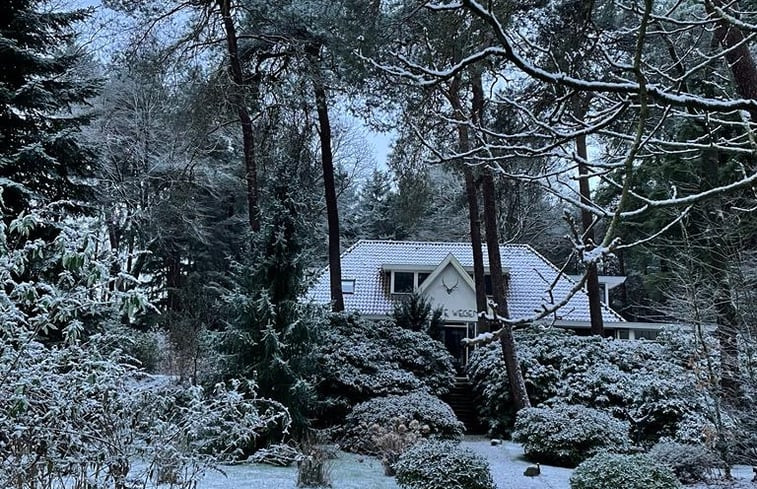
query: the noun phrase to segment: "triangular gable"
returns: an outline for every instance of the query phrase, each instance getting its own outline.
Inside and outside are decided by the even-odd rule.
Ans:
[[[436,281],[440,274],[450,265],[455,269],[463,280],[475,294],[475,285],[473,280],[458,260],[453,254],[449,253],[424,282],[419,285],[419,292],[424,293],[427,287]]]

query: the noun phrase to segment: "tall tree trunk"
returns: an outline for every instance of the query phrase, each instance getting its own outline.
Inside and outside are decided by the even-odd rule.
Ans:
[[[719,219],[720,209],[715,203],[705,202],[702,206],[702,214],[697,221],[704,228],[701,232],[705,234],[703,245],[704,255],[701,259],[708,273],[708,278],[715,291],[714,295],[717,329],[716,334],[719,344],[721,373],[720,378],[721,397],[728,402],[734,404],[741,402],[741,375],[739,359],[738,337],[742,324],[733,301],[733,286],[729,276],[734,257],[733,250],[733,230],[723,228],[723,221]],[[727,163],[729,155],[715,149],[711,154],[704,156],[703,174],[700,183],[699,191],[705,191],[721,185],[720,169]],[[719,231],[713,231],[707,228],[720,229]]]
[[[508,305],[506,299],[506,287],[502,268],[498,236],[494,181],[491,169],[487,169],[483,172],[482,181],[482,190],[484,209],[484,219],[491,280],[497,316],[504,318],[509,318]],[[531,406],[517,355],[517,351],[512,326],[503,322],[500,343],[507,370],[508,378],[512,399],[517,409]],[[480,71],[476,72],[473,78],[473,108],[474,120],[481,125],[484,109],[483,89]]]
[[[482,248],[480,212],[478,204],[478,193],[473,170],[467,165],[463,163],[463,168],[469,212],[470,228],[474,274],[474,282],[476,290],[476,300],[477,314],[486,313],[488,309],[486,292],[485,271]],[[485,317],[479,315],[477,322],[479,332],[490,331],[492,330]]]
[[[725,19],[721,18],[715,10],[715,7],[724,9],[727,5],[735,11],[739,9],[737,2],[726,2],[722,0],[705,0],[705,6],[708,14],[715,22],[714,40],[725,49],[730,50],[724,55],[730,67],[737,93],[743,98],[757,100],[757,66],[749,48],[749,43],[744,42],[746,37],[740,28],[730,23]],[[750,115],[753,123],[757,123],[757,111],[752,110]]]
[[[480,212],[478,202],[478,191],[473,169],[464,161],[460,162],[464,177],[466,194],[469,213],[470,233],[471,239],[477,314],[488,312],[485,279],[485,269],[483,257],[482,246]],[[448,99],[458,115],[459,119],[463,121],[464,115],[459,93],[461,75],[457,75],[452,81],[448,93]],[[460,123],[457,128],[458,134],[458,151],[465,154],[470,148],[468,127]],[[486,318],[479,315],[477,321],[478,332],[491,331]]]
[[[484,205],[484,213],[487,247],[494,300],[496,304],[496,312],[498,317],[509,318],[508,304],[506,298],[506,287],[502,269],[498,238],[494,192],[494,181],[490,170],[486,170],[483,175],[482,190]],[[508,323],[501,323],[502,331],[500,338],[500,343],[507,370],[511,394],[517,410],[531,405],[518,359],[515,341],[512,328]]]
[[[604,330],[602,314],[600,287],[598,277],[598,271],[596,263],[587,265],[587,276],[586,283],[589,302],[591,330],[592,335],[604,336]],[[578,157],[579,187],[581,203],[585,205],[590,205],[591,201],[589,181],[587,163],[587,153],[586,136],[582,134],[576,138],[576,148]],[[587,210],[582,207],[581,212],[583,231],[583,243],[587,246],[594,246],[593,215]]]
[[[313,72],[312,80],[319,123],[319,134],[321,146],[321,154],[327,215],[328,231],[328,250],[331,300],[333,312],[339,312],[344,311],[344,303],[342,287],[340,247],[340,232],[331,140],[332,136],[325,88],[319,60],[320,46],[316,45],[309,45],[307,49],[312,66]]]
[[[247,198],[250,229],[255,232],[260,231],[257,175],[257,167],[255,153],[253,124],[251,115],[246,103],[245,90],[253,88],[253,96],[257,97],[258,89],[245,78],[243,71],[239,54],[236,30],[231,13],[230,0],[218,0],[227,42],[227,51],[229,55],[229,72],[233,84],[230,96],[231,102],[235,106],[241,126],[243,143],[243,153],[245,168],[245,177],[247,189]]]

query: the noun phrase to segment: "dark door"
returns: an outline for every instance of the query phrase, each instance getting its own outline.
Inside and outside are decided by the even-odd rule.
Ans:
[[[454,360],[455,366],[461,373],[467,361],[467,348],[462,345],[462,340],[467,337],[467,327],[463,325],[447,325],[444,330],[444,343]]]

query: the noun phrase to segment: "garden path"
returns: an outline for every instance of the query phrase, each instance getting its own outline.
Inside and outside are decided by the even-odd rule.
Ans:
[[[536,477],[529,477],[522,475],[527,467],[533,464],[523,458],[523,450],[519,444],[505,440],[500,445],[492,446],[489,439],[481,436],[466,436],[461,445],[465,447],[487,459],[490,465],[492,476],[499,489],[570,489],[569,479],[573,469],[541,465],[541,475]]]

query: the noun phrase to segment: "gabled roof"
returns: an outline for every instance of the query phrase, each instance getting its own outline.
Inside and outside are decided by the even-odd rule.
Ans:
[[[423,284],[419,284],[418,288],[420,292],[424,292],[426,287],[434,282],[436,279],[444,270],[449,265],[453,267],[468,286],[475,292],[475,285],[473,280],[461,264],[452,253],[449,253],[424,282]]]
[[[451,254],[459,264],[467,270],[473,270],[472,244],[461,242],[438,242],[361,240],[342,254],[342,279],[355,279],[355,294],[344,294],[345,310],[358,311],[367,316],[387,316],[391,314],[395,300],[389,292],[389,282],[383,266],[394,263],[419,266],[423,269],[436,268]],[[542,305],[555,303],[567,296],[575,282],[564,276],[559,278],[554,288],[550,289],[560,270],[529,245],[500,245],[502,267],[509,272],[508,305],[511,318],[516,319],[532,316]],[[588,298],[585,292],[578,292],[557,314],[559,321],[590,321]],[[330,286],[328,267],[319,273],[305,298],[324,304],[330,302]],[[603,304],[603,318],[605,322],[623,322],[623,318]],[[488,264],[488,251],[483,245],[484,262]]]

